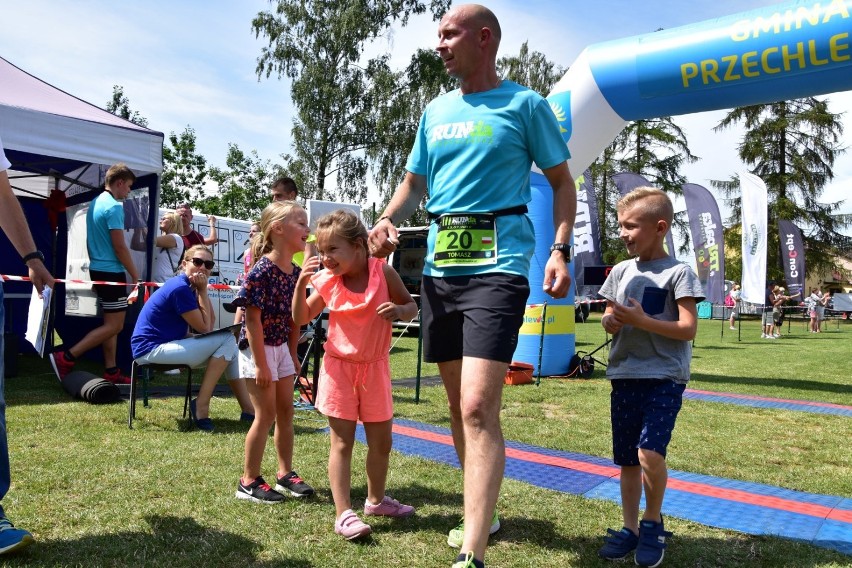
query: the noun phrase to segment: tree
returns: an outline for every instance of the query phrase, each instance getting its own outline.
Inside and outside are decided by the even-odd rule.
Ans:
[[[360,201],[365,197],[368,166],[365,153],[376,141],[375,116],[369,104],[377,95],[370,73],[381,67],[388,56],[373,58],[363,64],[364,49],[369,43],[386,33],[395,22],[405,25],[411,15],[425,13],[428,5],[420,0],[385,0],[342,2],[334,0],[276,0],[272,11],[258,13],[251,24],[256,37],[264,36],[270,44],[262,49],[256,68],[258,77],[275,75],[292,79],[291,97],[297,109],[292,133],[294,154],[288,161],[298,164],[304,174],[302,189],[305,195],[320,198],[336,198]],[[450,0],[431,0],[428,8],[436,18],[448,9]],[[326,179],[336,176],[337,191],[326,189]]]
[[[597,192],[602,238],[602,254],[606,263],[613,263],[626,258],[626,253],[618,237],[617,217],[615,206],[620,196],[611,177],[617,173],[627,171],[642,175],[654,186],[674,195],[681,195],[681,185],[687,181],[680,171],[684,163],[692,163],[698,159],[689,149],[686,137],[681,128],[674,123],[670,117],[631,121],[604,151],[591,167],[593,178]],[[681,212],[675,215],[673,225],[683,237],[677,249],[682,253],[689,252],[690,235],[685,214]]]
[[[367,151],[367,157],[370,161],[372,174],[385,205],[404,176],[406,161],[413,145],[422,112],[428,102],[439,95],[456,87],[458,82],[446,73],[443,62],[434,50],[420,50],[414,54],[405,70],[401,72],[394,72],[385,66],[376,65],[373,75],[375,99],[373,103],[376,134],[375,142]],[[419,207],[409,222],[414,225],[424,224],[426,220],[424,211]]]
[[[500,58],[497,62],[497,71],[499,76],[525,86],[544,96],[548,95],[556,83],[564,74],[566,70],[560,66],[548,60],[544,54],[536,51],[529,54],[528,41],[524,41],[517,56],[507,56]]]
[[[148,123],[147,119],[140,115],[139,111],[132,111],[130,108],[129,99],[125,96],[122,85],[114,85],[112,99],[106,103],[106,109],[107,111],[143,127],[147,127]]]
[[[826,184],[834,178],[833,167],[835,159],[846,150],[839,145],[844,128],[839,115],[829,111],[827,102],[810,97],[796,100],[736,108],[727,114],[716,127],[717,131],[741,122],[747,131],[738,148],[739,156],[766,185],[768,197],[768,277],[774,279],[783,279],[777,223],[780,218],[790,220],[802,229],[806,252],[806,265],[808,273],[834,268],[837,251],[849,241],[839,231],[852,223],[852,215],[837,214],[840,203],[821,203],[819,199]],[[730,224],[740,225],[742,213],[738,179],[714,181],[713,185],[724,192],[732,211]]]
[[[168,144],[163,146],[163,172],[161,183],[160,204],[164,207],[174,208],[181,203],[196,199],[204,199],[205,187],[208,176],[206,159],[201,155],[197,153],[195,130],[188,124],[184,131],[179,136],[173,132],[168,135]]]
[[[209,172],[210,179],[218,184],[219,190],[218,195],[205,197],[196,202],[199,208],[210,214],[245,219],[259,219],[261,211],[269,202],[269,189],[276,177],[284,170],[279,166],[274,166],[270,160],[262,160],[254,149],[248,155],[235,144],[230,144],[226,161],[226,168],[210,167]]]

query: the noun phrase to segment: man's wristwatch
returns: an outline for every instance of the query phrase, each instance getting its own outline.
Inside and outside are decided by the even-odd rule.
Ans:
[[[22,258],[22,261],[25,265],[29,261],[34,259],[38,259],[44,263],[45,261],[45,257],[41,251],[36,250],[36,251],[30,253],[26,255]]]
[[[572,245],[565,243],[553,243],[550,248],[550,252],[558,251],[564,254],[566,262],[570,262],[572,259]]]

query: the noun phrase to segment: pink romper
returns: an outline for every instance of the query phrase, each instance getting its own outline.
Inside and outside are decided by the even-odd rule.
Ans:
[[[383,261],[369,257],[368,262],[369,278],[366,290],[362,293],[353,293],[344,286],[341,278],[324,269],[312,277],[313,288],[321,295],[329,311],[328,335],[318,388],[316,408],[327,416],[353,421],[380,422],[390,420],[393,415],[389,359],[391,335],[391,323],[377,315],[377,306],[390,301],[387,283],[383,272]]]

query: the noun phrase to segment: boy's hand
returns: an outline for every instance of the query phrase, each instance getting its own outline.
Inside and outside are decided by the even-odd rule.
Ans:
[[[377,314],[382,318],[389,321],[394,321],[400,319],[399,306],[391,302],[386,302],[377,307]]]
[[[614,315],[610,313],[603,316],[601,320],[602,325],[607,333],[613,335],[620,331],[623,326],[623,324],[616,319]]]
[[[629,305],[613,303],[612,308],[612,314],[616,320],[622,325],[626,324],[635,325],[639,324],[644,317],[646,317],[645,313],[640,302],[633,298],[628,298]]]

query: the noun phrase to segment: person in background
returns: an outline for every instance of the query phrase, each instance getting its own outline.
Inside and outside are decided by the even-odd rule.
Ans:
[[[740,284],[734,283],[731,289],[730,296],[733,302],[729,319],[730,329],[735,331],[735,321],[740,314],[742,298],[741,300],[742,293]]]
[[[151,278],[153,282],[162,283],[177,274],[181,268],[184,244],[181,234],[183,223],[182,218],[175,212],[167,212],[162,215],[159,225],[161,233],[155,238]],[[133,250],[145,251],[147,228],[136,228],[130,245]]]
[[[775,339],[774,334],[774,316],[773,311],[775,299],[775,290],[776,286],[773,281],[768,281],[765,293],[765,299],[762,316],[762,331],[761,338],[766,339]]]
[[[632,258],[621,262],[613,268],[599,292],[607,301],[601,324],[613,337],[606,374],[611,383],[611,415],[614,462],[621,468],[620,480],[623,526],[618,532],[608,528],[604,546],[598,551],[600,557],[610,560],[623,559],[635,551],[634,560],[637,566],[656,567],[662,563],[670,532],[665,530],[661,511],[668,479],[666,460],[667,450],[682,403],[682,396],[689,380],[693,341],[697,330],[697,303],[704,299],[703,289],[694,271],[687,265],[669,256],[663,246],[673,218],[673,205],[664,191],[642,186],[618,200],[617,211],[620,236]],[[645,509],[640,519],[639,510],[644,488]]]
[[[0,227],[22,259],[31,282],[41,297],[44,287],[53,288],[56,282],[44,265],[44,256],[36,247],[23,211],[14,193],[8,178],[7,170],[11,165],[4,152],[2,141],[0,139]],[[5,333],[0,338],[0,554],[16,552],[28,546],[34,542],[32,534],[24,529],[16,528],[8,518],[1,503],[11,486],[11,476],[6,421],[5,381],[4,366]],[[4,330],[5,308],[3,286],[0,284],[0,330]]]
[[[216,217],[212,215],[207,216],[210,229],[210,235],[205,237],[191,227],[191,223],[193,215],[192,209],[189,203],[181,203],[176,210],[183,222],[181,234],[184,241],[184,245],[186,249],[198,244],[203,244],[208,246],[212,246],[218,243],[218,239],[216,223]]]
[[[144,304],[131,337],[131,347],[134,359],[140,364],[186,364],[193,368],[206,367],[197,398],[190,401],[190,413],[194,424],[202,431],[212,432],[215,426],[209,416],[209,406],[216,383],[224,372],[244,414],[253,415],[253,408],[239,376],[237,359],[237,345],[232,333],[226,330],[201,337],[190,337],[190,328],[198,333],[207,333],[215,329],[215,315],[208,294],[208,280],[214,264],[212,252],[205,245],[195,245],[186,251],[181,264],[182,272],[169,280]]]
[[[122,203],[129,195],[136,176],[125,164],[119,163],[110,167],[106,174],[104,191],[92,202],[87,213],[87,245],[90,261],[90,276],[93,281],[126,282],[125,270],[130,277],[130,282],[135,283],[139,278],[139,273],[134,264],[124,236],[124,208]],[[77,358],[96,346],[102,346],[105,368],[103,379],[118,384],[130,384],[130,378],[122,374],[116,363],[118,334],[123,330],[127,308],[127,287],[107,284],[94,284],[93,288],[101,303],[103,314],[103,323],[91,331],[73,346],[54,351],[50,357],[55,372],[61,381],[73,370]]]
[[[554,298],[565,298],[572,280],[566,266],[571,257],[571,236],[576,213],[576,189],[567,162],[570,155],[551,107],[541,95],[497,75],[496,60],[502,32],[496,16],[485,6],[466,4],[452,7],[439,22],[437,51],[449,75],[459,80],[460,88],[433,99],[424,110],[402,181],[370,235],[371,253],[379,257],[389,256],[400,242],[396,224],[410,217],[428,194],[426,208],[431,220],[421,293],[425,361],[437,363],[448,397],[453,443],[463,470],[464,515],[461,523],[448,533],[447,544],[460,550],[453,568],[482,568],[489,535],[501,528],[496,506],[505,469],[505,446],[500,419],[503,382],[517,342],[529,292],[530,263],[535,247],[535,231],[525,205],[531,201],[530,169],[534,162],[542,171],[553,191],[552,220],[555,238],[548,258],[536,269],[543,273],[543,292]],[[469,241],[469,228],[475,228],[481,239]]]
[[[298,193],[298,188],[296,183],[291,177],[280,177],[274,181],[269,191],[272,202],[281,201],[295,201]],[[317,255],[315,235],[310,234],[303,250],[298,252],[293,255],[293,261],[296,265],[301,267],[305,260]]]

